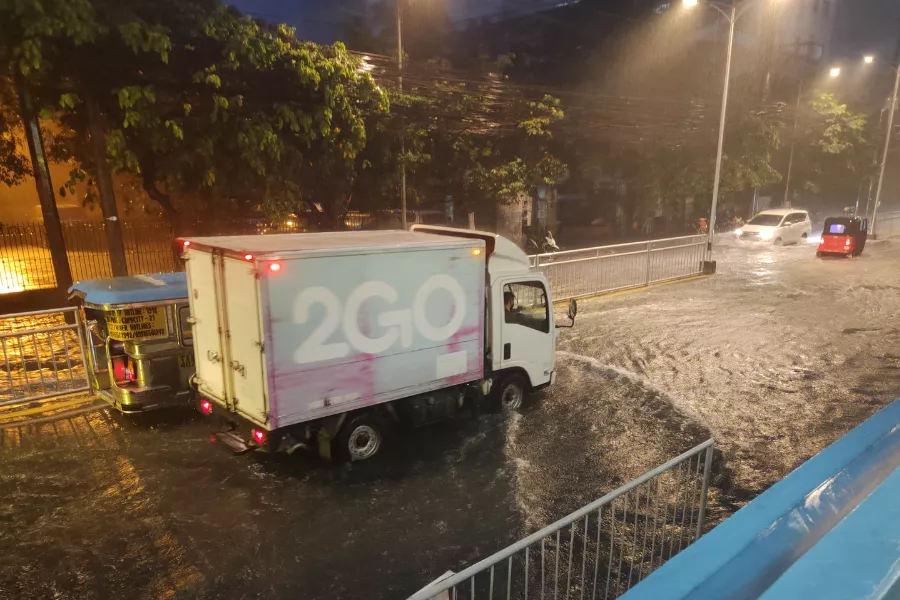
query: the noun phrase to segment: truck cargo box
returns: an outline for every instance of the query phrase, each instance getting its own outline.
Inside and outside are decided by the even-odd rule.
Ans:
[[[484,376],[485,241],[410,232],[386,231],[193,238],[184,241],[200,394],[269,430],[480,379]]]

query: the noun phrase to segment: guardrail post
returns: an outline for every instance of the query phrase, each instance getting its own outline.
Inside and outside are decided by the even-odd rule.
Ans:
[[[711,468],[715,444],[709,446],[706,451],[702,489],[701,493],[699,514],[695,540],[699,540],[703,532],[705,522],[709,485],[711,474]]]
[[[651,282],[651,255],[652,241],[648,240],[647,245],[646,275],[646,285],[649,286]]]

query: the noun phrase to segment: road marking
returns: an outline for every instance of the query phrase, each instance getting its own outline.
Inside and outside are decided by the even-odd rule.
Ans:
[[[656,288],[670,285],[686,283],[708,278],[713,276],[700,274],[683,278],[652,284],[648,286],[640,286],[623,290],[607,292],[585,297],[577,298],[578,302],[582,302],[615,297],[646,291]],[[553,303],[565,306],[570,300],[560,300]]]

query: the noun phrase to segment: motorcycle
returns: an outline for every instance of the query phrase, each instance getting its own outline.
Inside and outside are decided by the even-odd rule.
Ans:
[[[540,245],[535,239],[529,238],[527,240],[527,249],[530,254],[549,254],[559,252],[560,249],[551,232],[547,231]]]

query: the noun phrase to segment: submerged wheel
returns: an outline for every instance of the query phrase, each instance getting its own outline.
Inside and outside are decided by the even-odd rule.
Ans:
[[[783,241],[782,238],[777,238],[776,240],[775,238],[774,245],[777,246],[781,246],[783,245]]]
[[[510,411],[519,410],[523,405],[528,387],[527,382],[524,376],[518,374],[514,374],[503,380],[497,393],[500,408],[505,411]]]
[[[369,459],[377,455],[384,443],[384,428],[378,419],[369,414],[360,414],[353,417],[343,426],[333,442],[336,457],[343,460],[360,461]]]
[[[816,257],[821,258],[823,255],[823,253],[819,251],[816,252]]]

